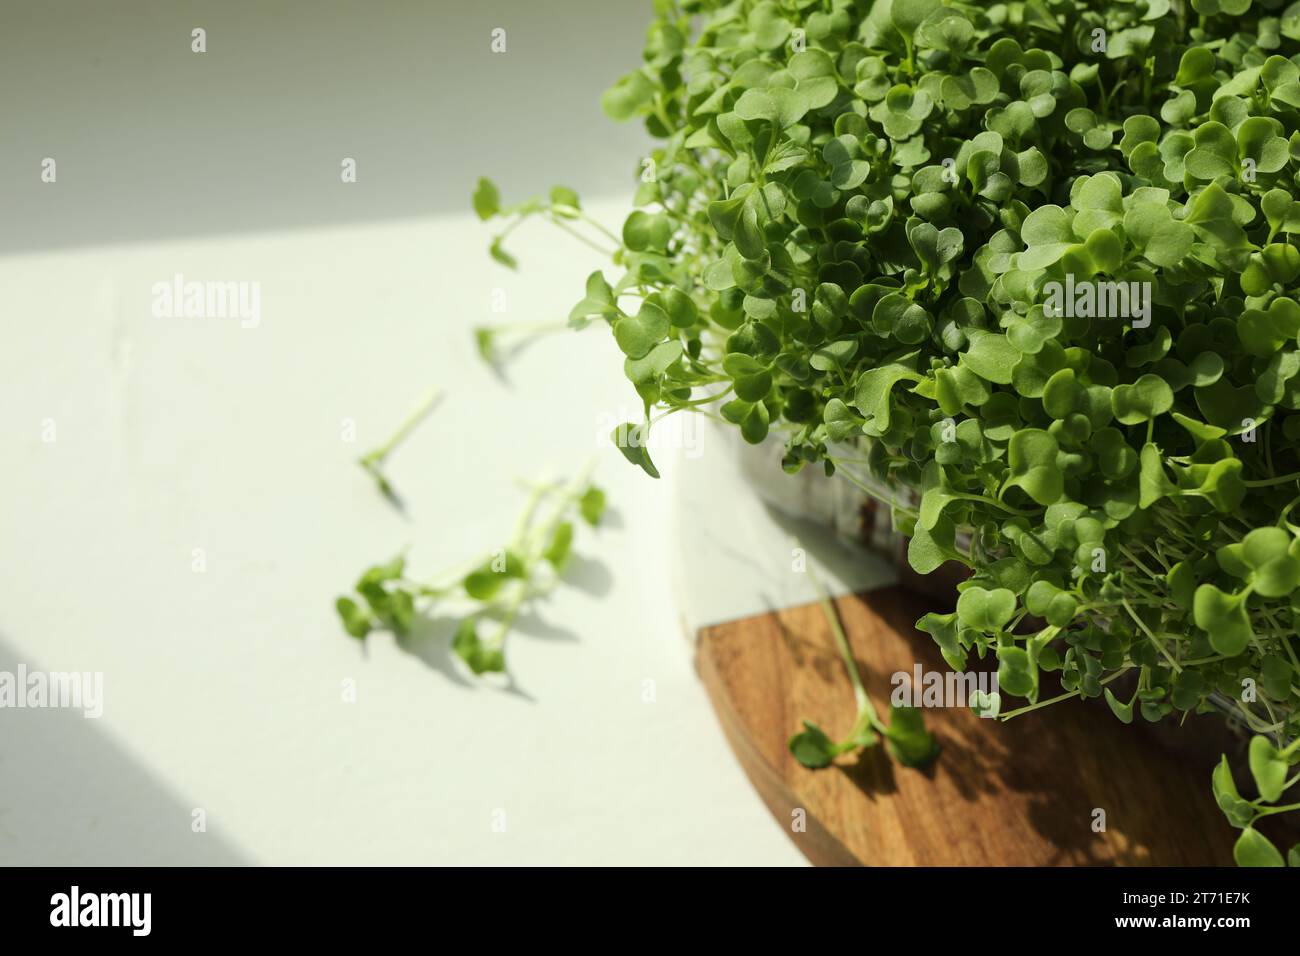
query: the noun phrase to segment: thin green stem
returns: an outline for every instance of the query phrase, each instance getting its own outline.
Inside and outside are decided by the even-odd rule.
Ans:
[[[807,567],[807,573],[823,612],[831,628],[851,682],[859,714],[866,714],[870,723],[880,729],[879,717],[864,687],[853,653],[843,629],[837,612],[824,585],[810,563]]]
[[[1019,715],[1040,709],[1081,695],[1082,691],[1079,689],[1042,701],[999,715],[999,719],[1007,720]],[[1103,685],[1108,684],[1134,668],[1130,665],[1102,679],[1099,683]]]
[[[900,504],[892,494],[888,498],[879,488],[870,486],[864,482],[849,469],[842,466],[843,459],[828,454],[825,459],[832,462],[836,469],[835,475],[848,481],[865,494],[875,500],[890,507],[894,511],[915,517],[919,515],[916,510]]]
[[[1264,487],[1282,484],[1295,481],[1300,479],[1300,472],[1293,472],[1286,475],[1276,477],[1268,479],[1263,479],[1243,481],[1243,484],[1247,487]]]
[[[553,215],[550,220],[553,224],[579,241],[598,252],[612,259],[618,250],[605,248],[575,229],[562,219]]]
[[[1165,658],[1176,673],[1181,673],[1182,668],[1169,652],[1164,645],[1147,626],[1132,608],[1127,599],[1123,597],[1121,604],[1133,620],[1146,635],[1149,640]]]
[[[1256,818],[1275,814],[1300,810],[1300,803],[1294,803],[1292,804],[1258,809],[1256,813]]]
[[[433,386],[425,395],[389,439],[385,443],[364,456],[365,460],[381,462],[399,445],[403,442],[432,410],[444,393],[440,387]]]
[[[580,219],[601,233],[618,247],[622,247],[623,242],[621,238],[608,229],[601,223],[582,211],[578,211]]]
[[[517,334],[522,333],[530,335],[537,334],[545,334],[573,329],[566,321],[544,321],[540,322],[524,322],[487,326],[482,327],[496,334]]]

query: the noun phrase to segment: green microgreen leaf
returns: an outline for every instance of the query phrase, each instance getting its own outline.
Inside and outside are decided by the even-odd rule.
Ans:
[[[1245,867],[1282,867],[1286,864],[1277,848],[1262,834],[1248,826],[1241,833],[1234,847],[1234,858],[1238,865]]]

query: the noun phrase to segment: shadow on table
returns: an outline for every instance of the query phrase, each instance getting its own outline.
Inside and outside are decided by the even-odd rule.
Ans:
[[[417,659],[455,685],[467,688],[478,688],[482,682],[472,679],[464,663],[459,659],[452,646],[454,635],[464,617],[437,613],[418,614],[410,635],[397,639],[397,648]],[[517,636],[552,641],[576,642],[580,638],[572,630],[542,615],[550,596],[541,596],[525,604],[514,619],[508,640]],[[607,566],[600,560],[574,553],[559,587],[578,590],[597,598],[604,598],[613,587],[613,577]],[[508,673],[499,689],[532,702],[535,698],[522,689]],[[492,619],[486,617],[480,625],[480,638],[493,627]]]
[[[191,832],[193,810],[203,806],[202,795],[177,793],[113,741],[104,718],[86,718],[81,710],[54,708],[22,708],[0,707],[0,774],[5,782],[0,792],[0,865],[38,866],[179,865],[228,866],[252,863],[219,834],[220,822],[208,816],[206,833]],[[0,671],[16,677],[21,662],[30,672],[43,670],[40,662],[22,659],[0,634]],[[113,699],[112,674],[104,679],[103,700],[110,715]]]

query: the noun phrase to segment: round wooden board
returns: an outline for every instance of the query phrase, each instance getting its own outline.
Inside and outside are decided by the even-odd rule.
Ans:
[[[1120,724],[1101,701],[1068,700],[1005,722],[978,718],[966,708],[927,708],[926,723],[943,748],[938,761],[925,772],[901,767],[876,746],[818,772],[804,769],[787,753],[786,742],[805,717],[818,723],[835,740],[847,733],[855,712],[851,688],[822,609],[815,603],[705,628],[699,634],[696,665],[735,753],[771,812],[812,862],[819,865],[926,866],[1150,865],[1177,866],[1232,865],[1233,830],[1215,805],[1208,785],[1214,757],[1178,755],[1139,727]],[[926,671],[949,671],[930,638],[912,626],[930,607],[911,592],[891,587],[835,602],[871,696],[883,713],[888,708],[891,675],[920,663]],[[1217,717],[1190,718],[1181,733],[1219,736]],[[1104,830],[1097,831],[1098,810],[1104,811]]]

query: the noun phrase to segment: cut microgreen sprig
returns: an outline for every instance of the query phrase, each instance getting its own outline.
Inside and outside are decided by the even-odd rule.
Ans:
[[[443,395],[442,389],[435,386],[429,390],[387,441],[359,458],[359,463],[372,477],[381,493],[394,504],[400,505],[400,500],[384,470],[388,458],[410,435],[431,412]]]
[[[835,743],[816,723],[806,719],[802,721],[804,730],[792,736],[787,745],[790,752],[800,764],[809,769],[820,769],[828,766],[840,755],[876,745],[881,735],[886,739],[890,752],[902,765],[921,768],[932,762],[938,754],[938,746],[932,735],[926,731],[922,714],[917,708],[892,705],[888,724],[881,719],[866,689],[855,657],[834,604],[815,570],[808,564],[806,571],[833,636],[853,689],[857,712],[853,725],[843,740]]]
[[[528,345],[544,337],[570,329],[568,322],[546,322],[542,321],[476,326],[474,330],[476,347],[480,356],[488,365],[498,368],[509,358]]]
[[[335,606],[347,634],[364,641],[375,630],[388,630],[401,639],[410,638],[419,616],[430,617],[433,611],[448,609],[461,616],[450,646],[475,675],[506,671],[505,642],[521,611],[553,593],[572,563],[576,518],[595,528],[605,513],[605,493],[590,481],[590,463],[572,481],[542,481],[530,483],[528,499],[507,544],[423,581],[408,576],[405,554],[367,569],[356,582],[354,594],[339,597]]]

